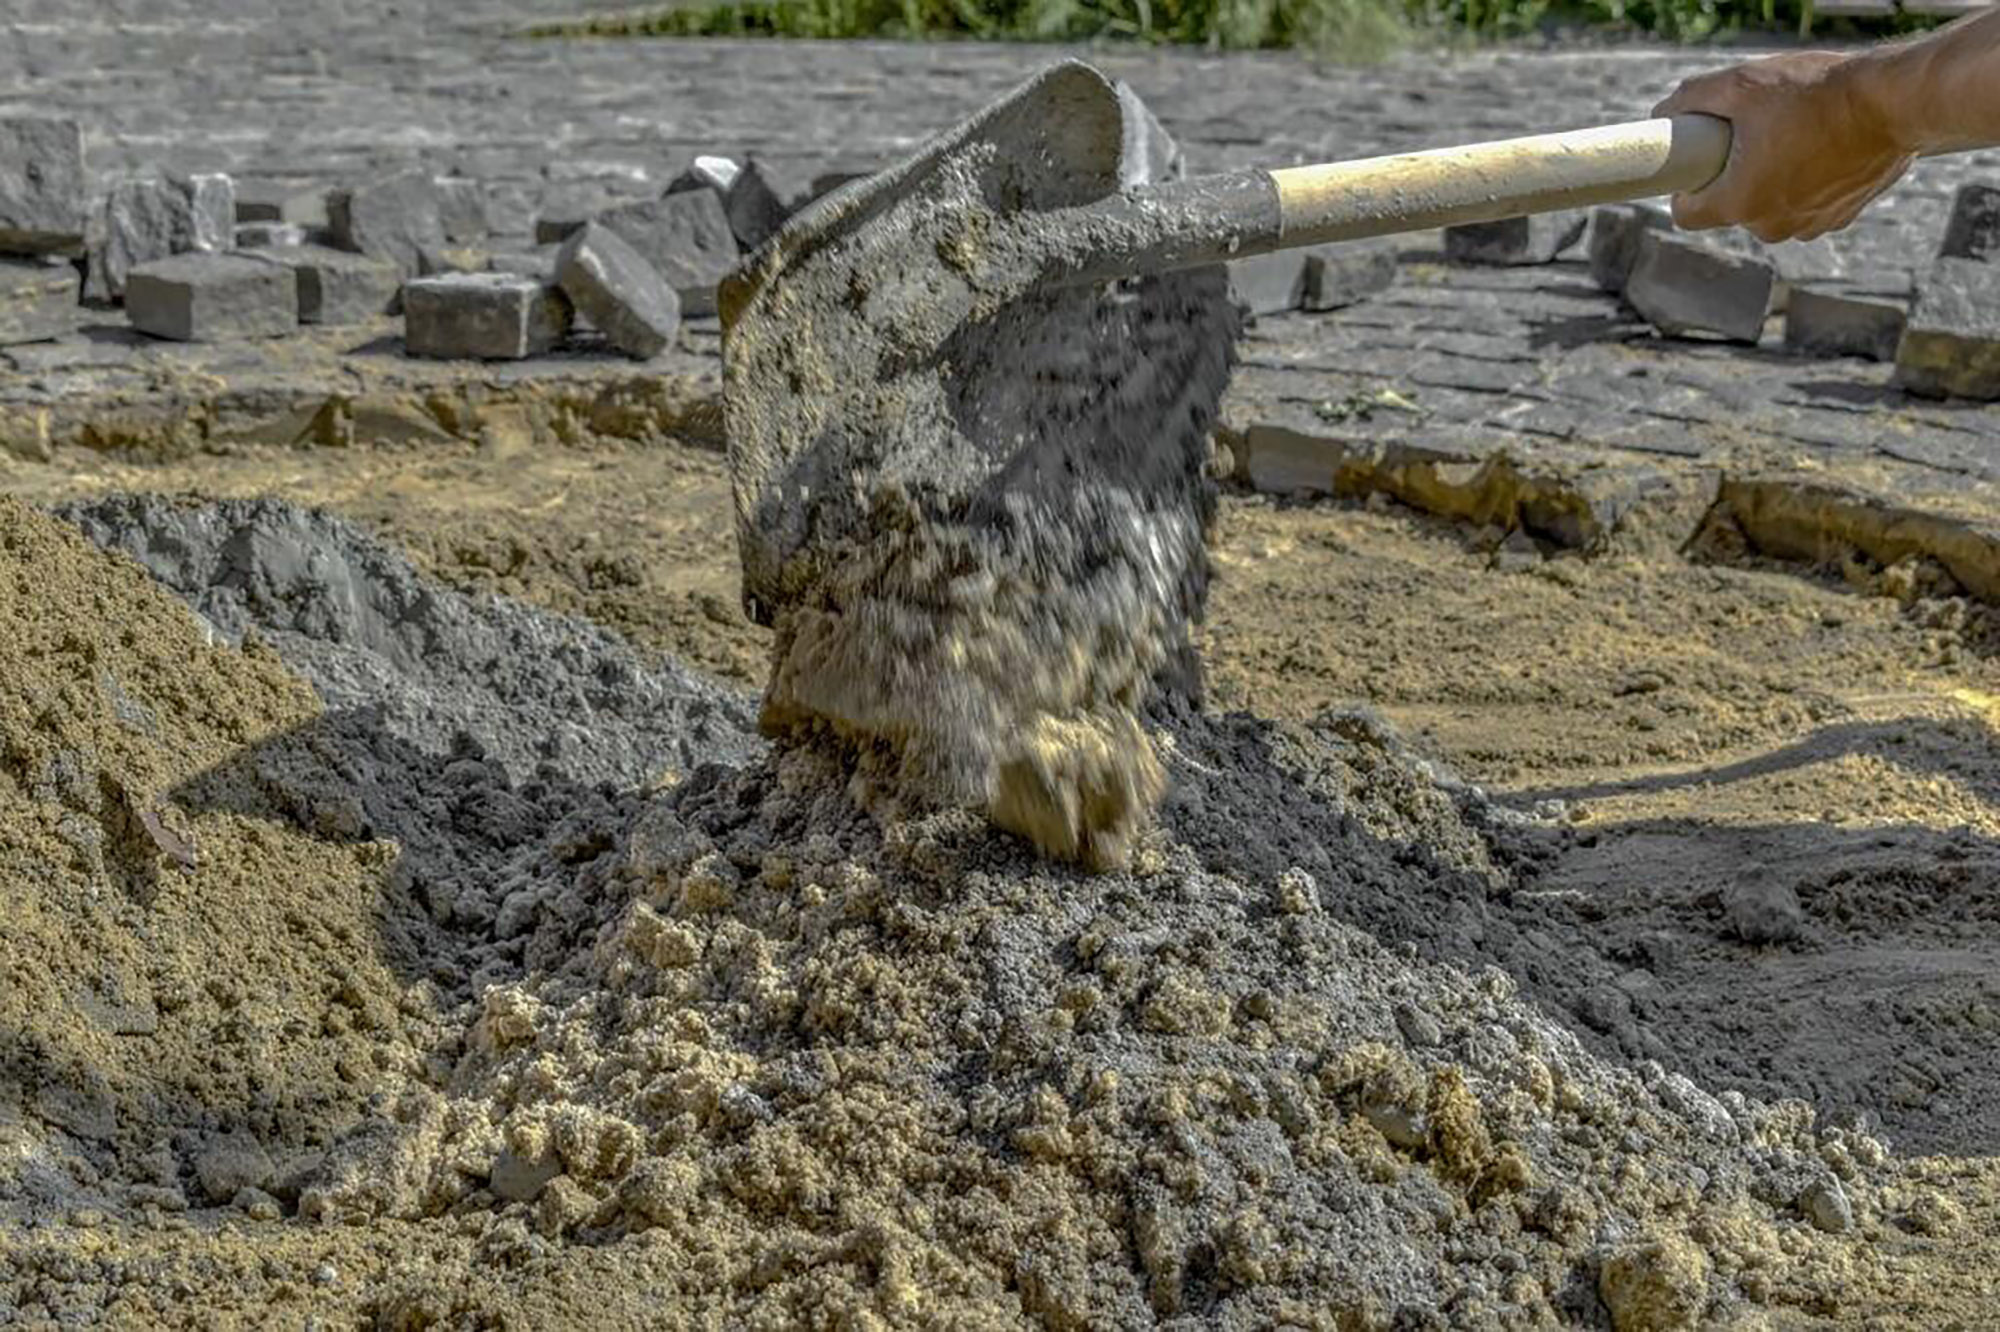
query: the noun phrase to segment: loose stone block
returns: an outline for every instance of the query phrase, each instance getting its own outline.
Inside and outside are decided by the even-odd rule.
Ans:
[[[562,213],[558,214],[545,214],[537,218],[534,231],[534,239],[538,245],[559,245],[584,226],[591,218],[584,213]]]
[[[1322,245],[1305,251],[1305,279],[1300,308],[1321,313],[1357,304],[1389,288],[1394,283],[1398,269],[1397,249],[1393,242],[1363,242]]]
[[[394,265],[386,260],[325,247],[307,245],[255,251],[254,257],[282,266],[294,276],[300,323],[333,326],[361,323],[393,312],[401,285],[402,277]]]
[[[227,249],[234,236],[233,181],[221,175],[171,177],[144,175],[115,182],[106,194],[97,235],[90,248],[85,295],[92,300],[115,301],[123,298],[127,276],[135,267],[177,254]]]
[[[464,177],[450,176],[436,178],[435,185],[438,195],[441,224],[447,241],[455,245],[464,245],[483,240],[492,233],[487,194],[482,182]]]
[[[305,227],[293,223],[263,221],[238,224],[234,230],[234,242],[237,249],[299,248],[307,243],[307,232]]]
[[[229,249],[233,240],[235,221],[235,187],[232,177],[221,173],[199,173],[171,178],[171,184],[187,199],[189,222],[189,250],[216,251]]]
[[[1859,357],[1881,361],[1894,361],[1907,320],[1909,301],[1907,297],[1843,285],[1813,285],[1793,289],[1786,317],[1785,340],[1787,347],[1803,354],[1826,357]]]
[[[1974,182],[1959,187],[1939,253],[1939,258],[1974,260],[1992,260],[2000,256],[2000,186]]]
[[[1306,255],[1300,250],[1283,250],[1272,253],[1231,260],[1228,264],[1231,298],[1240,309],[1253,316],[1283,313],[1300,308],[1306,289]]]
[[[556,283],[557,263],[561,250],[561,246],[543,245],[531,249],[498,251],[488,257],[487,267],[489,271],[529,276],[547,283]]]
[[[1641,236],[1638,254],[1624,296],[1638,314],[1667,336],[1709,332],[1735,341],[1758,342],[1770,312],[1778,277],[1770,261],[1752,255],[1736,254],[1670,234],[1649,231]]]
[[[34,259],[0,259],[0,346],[55,339],[75,332],[80,322],[80,278],[75,266],[65,261],[48,262]]]
[[[705,155],[696,157],[692,164],[669,182],[665,193],[674,193],[694,189],[709,189],[726,196],[733,186],[741,170],[738,164],[728,157]]]
[[[725,212],[740,248],[746,253],[760,246],[784,224],[809,193],[809,187],[768,163],[752,157],[741,167],[724,197]]]
[[[406,282],[403,291],[406,348],[412,355],[445,359],[519,359],[549,351],[569,330],[572,314],[569,301],[559,290],[528,277],[503,273],[445,274]]]
[[[596,219],[639,253],[678,294],[683,314],[704,315],[715,313],[716,286],[737,263],[740,252],[720,197],[712,190],[685,191],[608,210]]]
[[[309,229],[328,227],[327,193],[323,188],[294,186],[265,181],[238,181],[236,185],[236,219],[237,223],[291,223]]]
[[[1447,227],[1443,236],[1447,261],[1460,264],[1494,266],[1525,266],[1551,263],[1582,236],[1588,215],[1576,210]]]
[[[1939,259],[1921,282],[1897,355],[1896,381],[1911,392],[1928,396],[1955,396],[1981,400],[2000,400],[2000,264],[1959,258]]]
[[[1634,203],[1602,206],[1591,211],[1587,252],[1592,277],[1602,289],[1615,295],[1622,295],[1637,258],[1640,238],[1648,231],[1672,231],[1671,214],[1657,206]]]
[[[427,171],[411,170],[385,176],[353,187],[333,191],[328,197],[329,219],[334,242],[340,248],[389,260],[406,279],[421,273],[421,254],[426,248],[443,249],[448,243],[442,213],[442,202],[434,179]]]
[[[578,310],[619,350],[640,359],[650,359],[670,345],[679,325],[679,301],[675,292],[640,255],[608,228],[592,223],[564,244],[556,263],[557,281]]]
[[[283,336],[295,330],[299,322],[296,281],[281,267],[249,256],[190,252],[151,262],[131,270],[126,283],[126,312],[133,327],[152,336],[181,341],[213,341]]]
[[[81,131],[73,119],[0,118],[0,254],[80,253],[84,246],[87,211],[86,181]]]

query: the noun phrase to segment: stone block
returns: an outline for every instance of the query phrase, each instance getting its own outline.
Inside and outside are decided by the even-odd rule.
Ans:
[[[1753,343],[1760,339],[1772,306],[1777,277],[1770,261],[1753,255],[1738,254],[1665,232],[1647,231],[1640,239],[1638,254],[1624,296],[1635,311],[1663,334],[1676,337],[1694,333],[1715,334],[1734,341]]]
[[[502,273],[447,274],[410,281],[403,288],[406,348],[411,355],[444,359],[520,359],[551,350],[569,330],[572,317],[570,302],[559,290],[529,277]]]
[[[446,240],[453,245],[466,245],[486,239],[493,231],[485,187],[480,181],[458,176],[436,177],[435,186],[438,194],[440,218]]]
[[[750,158],[739,171],[724,198],[725,212],[739,247],[746,253],[761,245],[778,230],[807,197],[810,186],[776,167],[757,158]]]
[[[268,221],[238,223],[234,230],[234,246],[238,249],[296,248],[307,244],[307,229],[295,223]]]
[[[407,170],[334,191],[328,197],[329,222],[335,244],[340,248],[389,260],[406,279],[420,274],[420,257],[425,248],[442,249],[448,244],[442,213],[442,201],[434,178],[424,170]]]
[[[1970,181],[1959,188],[1939,252],[1939,258],[1985,261],[2000,257],[2000,186]]]
[[[1640,202],[1597,207],[1591,212],[1587,254],[1592,277],[1602,289],[1615,295],[1622,295],[1637,257],[1641,237],[1648,231],[1671,231],[1673,227],[1670,213],[1656,206]]]
[[[87,215],[87,189],[81,131],[74,120],[0,117],[0,253],[33,255],[49,253],[76,254],[83,250]]]
[[[92,300],[115,301],[123,298],[128,273],[139,266],[180,253],[226,250],[234,237],[233,183],[224,175],[174,177],[145,175],[114,182],[106,194],[97,231],[90,248],[85,295]]]
[[[235,222],[235,186],[232,177],[221,173],[198,173],[170,178],[170,182],[187,200],[189,240],[187,250],[218,251],[230,249],[233,241]]]
[[[733,187],[741,169],[734,160],[721,156],[705,155],[696,157],[691,165],[671,180],[664,193],[674,193],[695,189],[709,189],[726,196]]]
[[[676,291],[684,315],[714,314],[717,284],[737,263],[740,252],[721,198],[712,190],[690,190],[607,210],[596,219],[637,251]]]
[[[1909,297],[1838,284],[1799,286],[1792,291],[1785,324],[1785,346],[1801,354],[1824,357],[1858,357],[1882,361],[1894,361],[1907,319]]]
[[[131,270],[126,282],[126,310],[132,327],[150,335],[171,340],[208,342],[281,336],[294,332],[299,322],[296,282],[284,268],[251,256],[195,252],[155,260]]]
[[[1317,246],[1305,252],[1305,274],[1301,308],[1321,313],[1354,305],[1388,289],[1394,283],[1398,269],[1397,249],[1393,241],[1364,241]]]
[[[673,288],[629,245],[603,225],[591,224],[572,236],[563,246],[556,264],[557,279],[565,295],[614,348],[640,359],[650,359],[670,345],[679,326],[679,300]]]
[[[1446,260],[1458,264],[1492,266],[1525,266],[1551,263],[1581,237],[1588,217],[1582,211],[1567,211],[1447,227],[1443,235]]]
[[[77,270],[70,262],[33,259],[0,259],[0,346],[55,339],[73,333],[80,324],[80,278]]]
[[[590,215],[582,212],[565,212],[557,214],[545,214],[537,218],[533,234],[537,245],[559,245],[584,226],[590,219]]]
[[[236,222],[241,223],[290,223],[306,228],[325,228],[329,223],[325,189],[316,187],[300,187],[265,181],[239,181],[236,185]]]
[[[1131,86],[1121,81],[1114,85],[1121,105],[1122,131],[1120,166],[1120,184],[1123,189],[1181,179],[1184,174],[1184,157],[1178,145]]]
[[[282,266],[294,276],[300,323],[334,326],[361,323],[393,312],[401,285],[401,275],[390,261],[336,249],[310,245],[254,251],[254,257]]]
[[[1954,396],[1987,401],[2000,399],[2000,264],[1960,258],[1939,259],[1921,281],[1897,354],[1896,381],[1909,391],[1926,396]]]
[[[1303,302],[1306,286],[1306,255],[1300,250],[1282,250],[1266,254],[1231,260],[1227,263],[1231,298],[1238,308],[1253,317],[1298,310]]]

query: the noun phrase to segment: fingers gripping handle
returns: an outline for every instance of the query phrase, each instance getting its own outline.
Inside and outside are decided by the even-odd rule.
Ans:
[[[1377,236],[1697,190],[1712,182],[1728,163],[1732,135],[1727,120],[1692,114],[1553,134],[1347,162],[1280,169],[1268,173],[1279,197],[1279,248]]]

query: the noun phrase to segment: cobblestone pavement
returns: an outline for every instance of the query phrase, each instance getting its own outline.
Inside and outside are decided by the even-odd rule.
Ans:
[[[1421,56],[1374,69],[1319,68],[1291,55],[963,44],[524,40],[526,25],[589,10],[588,0],[314,3],[297,0],[0,0],[0,113],[68,113],[84,122],[93,169],[102,176],[147,166],[230,171],[245,179],[332,186],[410,161],[486,181],[503,226],[525,231],[539,209],[654,194],[697,152],[753,153],[810,171],[874,167],[1060,55],[1082,55],[1136,86],[1185,146],[1194,171],[1341,157],[1639,116],[1682,75],[1729,57],[1645,46]],[[1627,467],[1809,473],[1981,519],[2000,510],[1985,488],[2000,479],[2000,409],[1918,402],[1889,387],[1886,366],[1789,357],[1771,335],[1758,350],[1660,340],[1621,313],[1574,262],[1530,270],[1452,269],[1437,262],[1435,238],[1415,237],[1393,292],[1338,315],[1269,318],[1252,331],[1228,417],[1237,428],[1275,421],[1362,446],[1415,443],[1453,460],[1524,454],[1572,469],[1608,460]],[[288,377],[304,393],[409,377],[372,331],[373,358],[277,349],[163,350],[106,328],[77,339],[0,352],[0,412],[111,397],[130,403],[193,379],[272,391]],[[1933,251],[1951,193],[1965,178],[2000,175],[2000,153],[1928,162],[1808,267],[1884,280],[1911,271]],[[698,330],[667,369],[696,378],[713,373],[714,335]],[[593,374],[573,358],[509,372],[514,376]],[[1364,401],[1386,386],[1418,410],[1370,411]]]

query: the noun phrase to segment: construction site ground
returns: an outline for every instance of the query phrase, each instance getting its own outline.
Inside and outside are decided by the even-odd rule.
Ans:
[[[1773,331],[1760,348],[1658,339],[1597,290],[1580,261],[1514,270],[1451,268],[1431,236],[1410,238],[1396,288],[1350,311],[1263,319],[1246,336],[1218,453],[1224,496],[1212,547],[1218,574],[1201,640],[1211,706],[1291,719],[1354,703],[1377,708],[1419,753],[1526,814],[1567,821],[1574,833],[1526,890],[1571,903],[1628,951],[1632,1003],[1760,1054],[1752,1072],[1687,1069],[1698,1080],[1854,1109],[1963,1214],[1931,1234],[1881,1223],[1826,1312],[1844,1326],[1978,1327],[2000,1306],[2000,1107],[1987,1064],[2000,1022],[1995,867],[2000,865],[2000,408],[1907,399],[1875,363],[1795,358]],[[399,5],[316,7],[284,46],[186,10],[93,26],[29,11],[0,45],[0,108],[97,113],[94,153],[304,180],[351,167],[355,157],[511,164],[531,183],[555,160],[663,182],[694,152],[758,150],[829,169],[871,167],[1058,54],[1080,54],[1135,82],[1201,170],[1366,152],[1638,115],[1683,72],[1719,59],[1657,48],[1485,52],[1361,71],[1315,68],[1299,59],[957,46],[521,43],[509,35],[547,9],[521,1],[411,19]],[[719,334],[700,322],[653,365],[580,354],[496,368],[404,362],[392,323],[219,352],[146,344],[109,313],[80,339],[0,352],[0,490],[41,505],[124,491],[294,500],[350,518],[450,585],[582,616],[752,694],[762,683],[768,639],[738,607],[731,499],[719,412]],[[1930,162],[1821,260],[1848,272],[1908,271],[1933,242],[1952,188],[2000,161]],[[274,1230],[249,1251],[303,1273],[335,1260],[349,1282],[392,1260],[399,1230]],[[1754,947],[1702,926],[1745,878],[1785,884],[1810,922],[1801,943]],[[126,1231],[131,1260],[225,1274],[243,1250],[228,1230]],[[558,1314],[589,1298],[601,1252],[578,1249],[544,1297]],[[1638,1059],[1610,1021],[1585,1035],[1609,1055]]]

